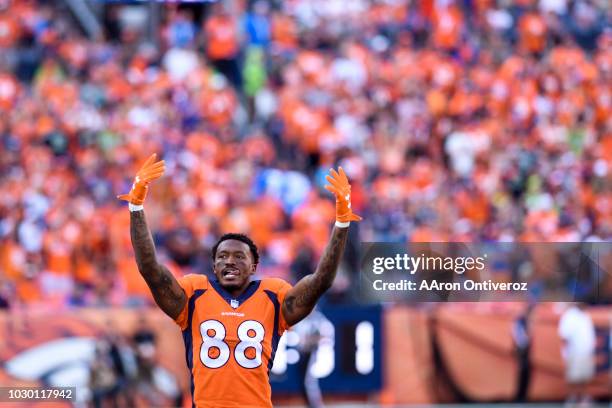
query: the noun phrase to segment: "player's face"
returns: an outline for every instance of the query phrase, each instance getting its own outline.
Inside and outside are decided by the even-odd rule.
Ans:
[[[255,272],[256,264],[254,264],[249,246],[241,241],[235,240],[225,240],[218,246],[214,262],[214,272],[221,285],[233,295],[239,295],[241,290],[245,289],[250,281],[250,276]]]

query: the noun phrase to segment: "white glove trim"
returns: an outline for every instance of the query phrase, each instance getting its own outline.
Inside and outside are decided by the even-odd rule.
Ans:
[[[138,211],[142,211],[144,209],[143,205],[137,205],[130,203],[129,203],[128,207],[130,212]]]

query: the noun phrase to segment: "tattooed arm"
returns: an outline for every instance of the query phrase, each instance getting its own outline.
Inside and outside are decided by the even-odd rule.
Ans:
[[[137,264],[140,273],[143,277],[149,287],[158,306],[171,318],[176,319],[185,306],[187,300],[186,295],[176,279],[166,267],[158,263],[156,257],[154,243],[146,222],[144,211],[134,211],[130,213],[130,232],[132,245],[134,250]]]
[[[303,319],[311,312],[319,298],[330,288],[334,280],[344,250],[348,235],[348,228],[342,228],[334,227],[330,240],[314,273],[306,276],[297,283],[287,294],[282,306],[282,312],[285,319],[289,325],[294,325]]]

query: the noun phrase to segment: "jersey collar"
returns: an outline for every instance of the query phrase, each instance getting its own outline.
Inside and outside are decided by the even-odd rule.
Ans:
[[[257,291],[261,282],[260,280],[255,280],[250,282],[246,289],[239,297],[235,298],[233,297],[223,288],[218,280],[211,280],[210,283],[213,288],[232,308],[236,308],[243,304],[247,300]],[[236,306],[236,302],[238,302]]]

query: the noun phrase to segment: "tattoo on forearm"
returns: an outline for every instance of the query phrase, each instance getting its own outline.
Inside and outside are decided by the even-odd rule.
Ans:
[[[143,211],[136,211],[131,213],[130,231],[132,244],[134,251],[139,271],[145,280],[150,289],[157,304],[163,311],[171,317],[176,318],[182,309],[186,301],[186,297],[184,292],[174,277],[168,269],[157,262],[153,240],[149,231]]]
[[[137,264],[139,269],[144,276],[151,272],[153,268],[157,263],[153,241],[149,231],[143,211],[130,212],[131,219],[130,226],[130,233]]]
[[[295,313],[300,309],[304,309],[305,314],[309,313],[323,293],[330,288],[335,278],[336,274],[346,243],[348,235],[348,228],[334,228],[330,241],[325,249],[324,253],[314,274],[306,276],[296,286],[297,291],[295,295],[288,295],[284,302],[284,306],[287,312],[291,314]]]

